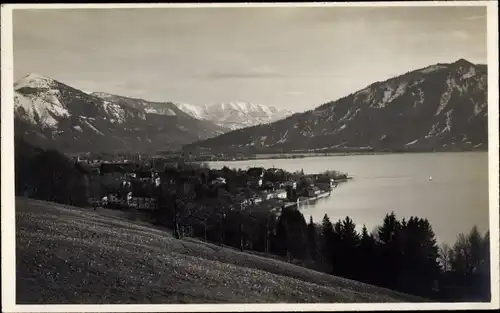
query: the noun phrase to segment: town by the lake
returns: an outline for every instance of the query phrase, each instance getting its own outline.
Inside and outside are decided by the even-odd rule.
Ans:
[[[133,210],[150,222],[161,208],[162,200],[169,195],[189,201],[194,208],[190,208],[193,213],[178,226],[183,230],[192,229],[197,223],[204,222],[212,216],[222,216],[229,211],[235,212],[239,211],[254,214],[273,213],[277,219],[281,209],[320,199],[331,195],[333,189],[353,178],[339,171],[326,169],[321,173],[306,174],[303,170],[291,172],[278,168],[251,167],[247,169],[222,167],[222,169],[211,169],[206,162],[187,162],[182,159],[174,162],[170,159],[137,155],[128,160],[122,158],[107,160],[89,158],[84,155],[74,157],[75,166],[84,174],[87,187],[88,204],[96,210],[104,208],[125,211]],[[29,189],[25,195],[29,197]]]

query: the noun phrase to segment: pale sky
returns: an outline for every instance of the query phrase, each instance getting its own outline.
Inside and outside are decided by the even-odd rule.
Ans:
[[[307,110],[357,91],[372,83],[439,62],[454,62],[462,57],[474,63],[486,63],[486,7],[412,7],[372,8],[360,7],[342,8],[336,7],[304,8],[283,7],[279,8],[175,8],[131,9],[13,10],[14,36],[14,80],[32,72],[51,77],[85,91],[100,91],[157,101],[171,101],[202,105],[239,100],[286,108],[297,112]]]

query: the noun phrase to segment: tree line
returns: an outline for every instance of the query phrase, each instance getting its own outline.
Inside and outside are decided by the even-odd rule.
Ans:
[[[24,196],[32,198],[77,206],[86,206],[88,203],[88,179],[83,170],[78,168],[75,164],[65,156],[57,151],[52,149],[43,149],[33,146],[22,139],[16,137],[15,144],[15,190],[16,196]]]

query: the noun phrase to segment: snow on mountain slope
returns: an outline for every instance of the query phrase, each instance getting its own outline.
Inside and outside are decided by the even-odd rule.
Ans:
[[[183,116],[187,116],[184,112],[178,109],[173,103],[169,102],[156,102],[144,100],[145,99],[127,97],[108,93],[102,92],[93,92],[92,95],[105,100],[112,101],[119,104],[143,111],[150,114],[157,114],[169,116],[175,116],[179,115]]]
[[[282,119],[292,114],[292,112],[285,110],[279,110],[274,107],[270,107],[263,105],[240,101],[207,105],[197,105],[185,103],[159,102],[154,102],[138,99],[120,96],[102,92],[95,92],[91,94],[105,100],[110,100],[134,108],[145,110],[146,113],[173,116],[179,115],[184,116],[189,116],[195,119],[211,122],[223,128],[230,130],[238,129],[251,126],[273,122],[277,120]]]
[[[14,84],[14,107],[17,117],[43,128],[57,128],[60,123],[66,120],[70,120],[77,119],[81,116],[94,116],[100,119],[107,119],[112,123],[119,124],[123,123],[129,118],[140,118],[144,119],[144,115],[139,111],[121,106],[118,104],[91,96],[79,90],[47,77],[36,74],[29,74]]]
[[[99,98],[107,100],[111,100],[116,96],[114,95],[109,93],[103,92],[91,92],[90,94]]]
[[[236,102],[220,103],[211,105],[199,106],[187,104],[178,104],[177,107],[186,113],[198,119],[202,119],[211,121],[222,127],[225,127],[233,130],[243,128],[260,124],[264,124],[276,121],[284,118],[292,114],[292,112],[285,110],[279,110],[274,107],[269,107],[264,105],[240,101],[234,101]]]
[[[31,73],[22,78],[14,84],[14,89],[16,90],[27,87],[29,88],[48,89],[53,88],[55,84],[55,82],[52,78],[45,77],[36,73]]]
[[[40,127],[53,129],[57,128],[60,120],[69,118],[71,115],[67,106],[60,102],[61,92],[58,88],[56,81],[35,73],[31,73],[14,83],[14,109],[17,117],[21,118],[30,123],[39,124]]]
[[[223,133],[225,129],[207,121],[200,121],[189,116],[170,103],[165,104],[101,93],[90,94],[64,84],[53,79],[36,74],[29,74],[14,84],[15,132],[34,144],[43,147],[54,147],[65,152],[134,150],[139,151],[154,151],[180,147],[180,145]]]
[[[208,113],[208,106],[200,106],[184,103],[180,103],[175,105],[184,112],[197,119],[207,119]]]
[[[212,138],[185,146],[185,150],[195,151],[200,148],[218,151],[259,152],[328,150],[343,151],[373,150],[378,151],[457,151],[481,149],[487,148],[488,139],[487,128],[487,65],[477,65],[461,59],[453,63],[432,65],[422,69],[418,69],[382,82],[377,82],[359,91],[337,100],[322,105],[313,110],[271,123],[230,132],[216,138]],[[234,110],[234,116],[238,116],[238,110]]]
[[[14,92],[14,106],[16,110],[20,111],[27,121],[34,123],[39,123],[44,126],[50,128],[58,127],[57,126],[59,122],[56,117],[66,118],[70,116],[68,109],[62,105],[54,94],[57,91],[53,91],[42,98],[40,98],[28,95],[24,95],[16,91]]]

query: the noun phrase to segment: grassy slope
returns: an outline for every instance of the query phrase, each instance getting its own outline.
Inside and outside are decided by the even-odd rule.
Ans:
[[[16,198],[16,220],[17,304],[46,303],[109,303],[203,303],[314,302],[364,302],[421,301],[421,299],[353,281],[324,274],[279,261],[204,243],[194,239],[175,240],[168,232],[143,226],[118,217],[106,216],[98,212],[58,205],[46,202]]]

